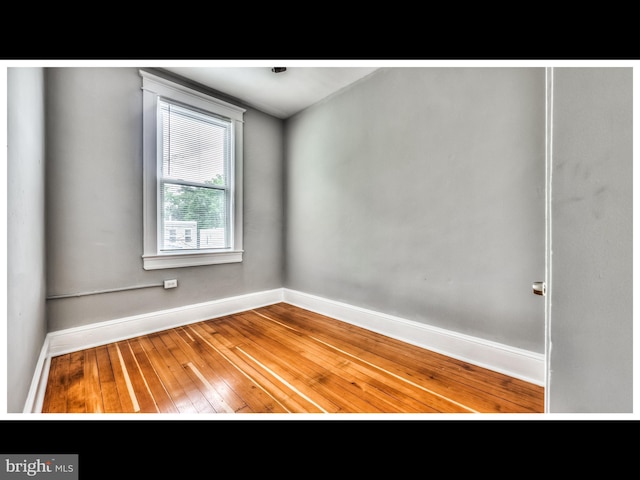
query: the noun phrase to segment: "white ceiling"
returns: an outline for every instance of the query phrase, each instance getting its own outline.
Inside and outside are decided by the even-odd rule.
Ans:
[[[375,71],[379,67],[288,67],[284,65],[273,65],[273,67],[285,66],[287,70],[282,73],[272,73],[271,66],[239,67],[164,67],[163,69],[196,82],[242,101],[245,105],[255,108],[278,118],[285,119],[341,90]]]

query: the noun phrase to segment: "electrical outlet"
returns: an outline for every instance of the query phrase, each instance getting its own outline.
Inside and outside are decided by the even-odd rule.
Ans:
[[[173,279],[169,280],[165,280],[164,283],[164,288],[167,289],[172,288],[176,288],[178,284],[177,283],[177,279]]]

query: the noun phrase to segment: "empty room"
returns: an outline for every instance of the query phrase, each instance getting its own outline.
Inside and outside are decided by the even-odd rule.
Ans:
[[[426,62],[398,66],[342,62],[327,66],[293,61],[252,64],[197,62],[192,65],[52,65],[14,62],[7,67],[7,412],[27,414],[190,414],[219,416],[321,414],[522,415],[547,418],[557,414],[633,414],[632,244],[633,67],[622,62],[598,65],[527,63],[432,65]]]

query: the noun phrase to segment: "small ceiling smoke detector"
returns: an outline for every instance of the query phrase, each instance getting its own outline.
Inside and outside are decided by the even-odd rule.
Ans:
[[[286,71],[288,69],[285,67],[273,67],[271,70],[272,72],[277,73],[281,73]]]

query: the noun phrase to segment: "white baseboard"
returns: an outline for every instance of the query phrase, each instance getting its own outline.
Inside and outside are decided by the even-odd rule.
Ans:
[[[370,310],[289,289],[284,289],[284,302],[371,330],[393,338],[495,371],[538,385],[545,386],[545,359],[544,355],[489,341]]]
[[[268,291],[259,292],[154,312],[53,332],[48,334],[50,356],[58,355],[126,339],[172,328],[179,326],[235,313],[283,301],[283,293],[282,288]]]
[[[374,311],[289,289],[275,289],[122,318],[49,333],[46,337],[23,413],[40,413],[42,407],[51,357],[205,320],[277,303],[284,302],[371,330],[399,340],[543,386],[545,379],[545,364],[544,355],[523,350],[415,322]]]
[[[41,412],[49,374],[50,361],[49,348],[49,339],[47,335],[44,341],[30,388],[23,411],[23,413],[39,413]]]

